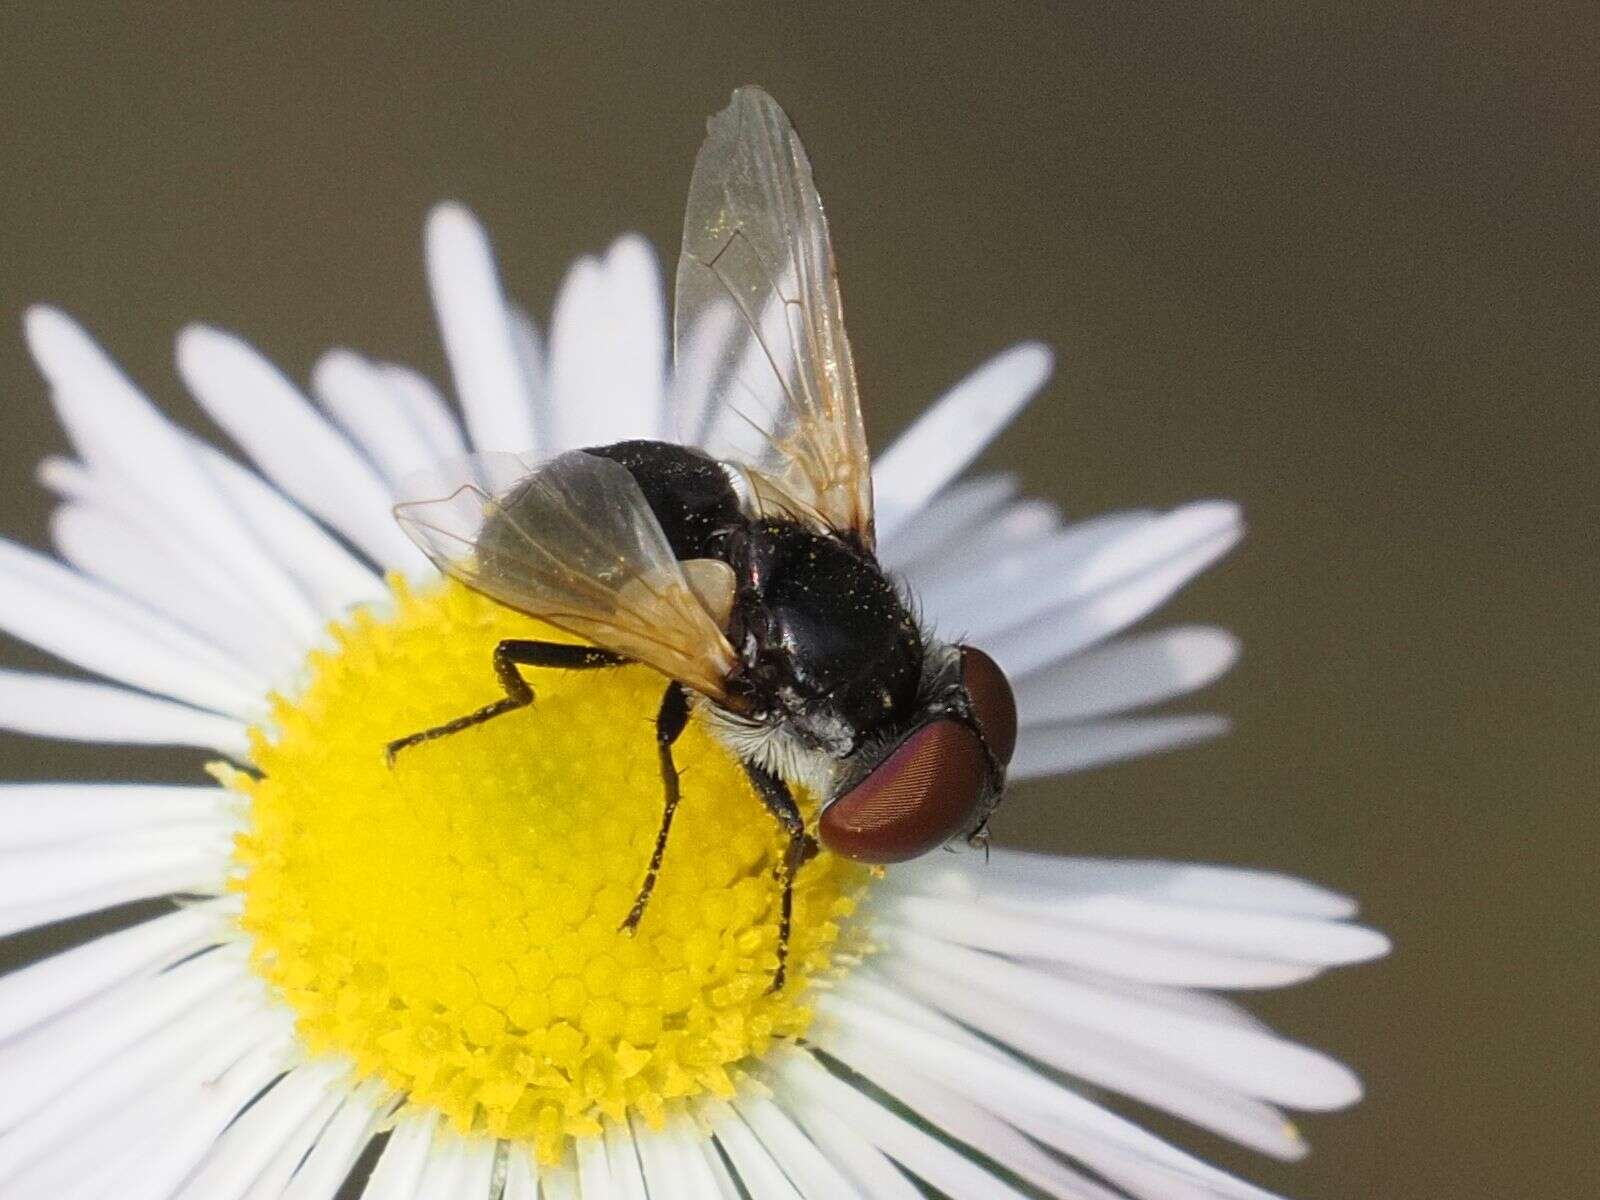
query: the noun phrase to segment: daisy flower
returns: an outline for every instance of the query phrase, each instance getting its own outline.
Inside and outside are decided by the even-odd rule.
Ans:
[[[167,896],[169,910],[0,978],[0,1196],[137,1200],[329,1199],[351,1179],[366,1197],[545,1200],[916,1200],[921,1184],[955,1200],[1038,1197],[1258,1197],[1265,1194],[1149,1134],[1123,1114],[1132,1100],[1282,1159],[1305,1152],[1283,1109],[1338,1109],[1360,1094],[1348,1069],[1267,1029],[1216,991],[1282,986],[1385,952],[1383,936],[1351,923],[1352,902],[1310,884],[1258,871],[1015,853],[941,855],[876,873],[824,853],[799,874],[787,987],[768,992],[775,952],[774,829],[732,759],[694,722],[679,743],[685,798],[652,906],[634,938],[618,933],[660,819],[660,787],[650,731],[659,679],[644,669],[538,676],[538,705],[385,765],[384,743],[482,704],[488,647],[542,626],[437,576],[389,514],[402,477],[471,448],[568,448],[671,434],[667,325],[657,260],[636,236],[572,267],[545,334],[503,295],[484,232],[463,208],[442,206],[428,222],[427,268],[459,409],[416,372],[337,349],[316,364],[308,396],[235,335],[197,326],[178,337],[178,371],[243,460],[171,425],[77,323],[46,307],[27,313],[26,337],[77,455],[44,462],[58,558],[0,543],[0,628],[102,679],[0,672],[0,725],[42,737],[199,748],[213,761],[210,785],[17,783],[0,790],[0,934]],[[938,627],[970,633],[1015,680],[1020,723],[1013,777],[1053,776],[1215,735],[1218,717],[1129,714],[1209,683],[1234,661],[1235,642],[1216,628],[1123,633],[1237,541],[1239,512],[1221,501],[1068,522],[1003,476],[963,477],[964,468],[1047,380],[1050,354],[1022,344],[959,381],[881,455],[874,476],[882,556]]]

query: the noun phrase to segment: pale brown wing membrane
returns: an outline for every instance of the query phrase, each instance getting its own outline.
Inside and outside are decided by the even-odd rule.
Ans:
[[[694,593],[632,474],[615,462],[575,450],[541,463],[501,453],[473,456],[407,483],[407,493],[419,497],[396,505],[395,514],[401,525],[441,570],[489,597],[650,666],[710,697],[726,699],[724,683],[737,661],[721,629]]]
[[[786,116],[772,99],[757,88],[741,88],[726,109],[711,119],[691,184],[677,281],[675,342],[681,397],[700,397],[699,412],[711,414],[694,433],[709,452],[770,479],[758,492],[790,497],[790,506],[812,514],[823,524],[874,544],[870,463],[827,227],[806,154]]]

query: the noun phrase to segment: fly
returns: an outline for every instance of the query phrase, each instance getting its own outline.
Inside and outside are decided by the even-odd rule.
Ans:
[[[785,983],[794,876],[819,847],[865,863],[889,863],[916,857],[964,833],[977,845],[1001,796],[1018,726],[1012,689],[1000,667],[979,648],[942,642],[922,625],[876,558],[871,469],[827,226],[806,154],[786,115],[763,90],[746,86],[711,122],[692,177],[676,284],[674,371],[683,444],[632,440],[543,458],[488,452],[450,465],[418,482],[394,512],[404,529],[444,572],[486,596],[584,638],[590,646],[507,639],[492,654],[504,696],[467,715],[388,743],[388,756],[532,704],[534,694],[520,668],[592,670],[639,662],[667,678],[655,725],[665,802],[657,840],[623,930],[639,926],[658,876],[681,792],[672,749],[692,713],[739,759],[755,791],[786,835],[774,991]],[[815,831],[809,831],[792,789],[799,785],[821,800]]]

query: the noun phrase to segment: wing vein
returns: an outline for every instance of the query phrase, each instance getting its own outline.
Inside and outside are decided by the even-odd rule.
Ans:
[[[711,120],[691,184],[678,277],[675,337],[687,397],[684,425],[714,455],[764,478],[764,492],[789,497],[784,506],[871,548],[873,534],[870,464],[825,217],[803,146],[779,106],[756,88],[737,90],[729,107]],[[715,345],[691,334],[722,329],[724,315],[733,333]]]

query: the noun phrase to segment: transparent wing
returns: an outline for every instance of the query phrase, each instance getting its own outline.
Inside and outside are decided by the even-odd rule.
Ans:
[[[645,664],[714,698],[726,699],[724,682],[737,662],[725,636],[692,589],[634,478],[621,464],[576,450],[545,460],[502,453],[475,454],[408,480],[394,514],[402,527],[441,570],[487,596]]]
[[[803,511],[835,530],[854,533],[869,549],[874,541],[870,464],[827,226],[805,151],[782,109],[762,90],[749,86],[736,91],[729,106],[710,120],[691,183],[676,287],[674,360],[683,437],[771,482],[756,491],[787,496],[786,507]]]

